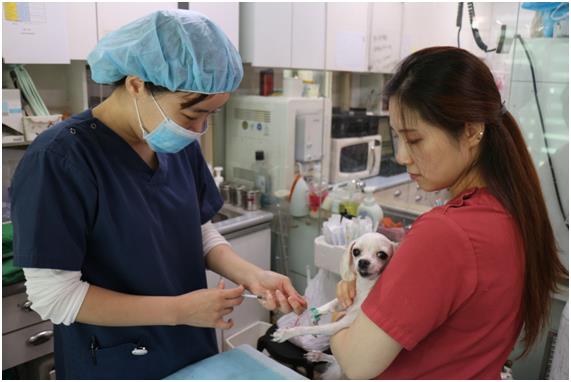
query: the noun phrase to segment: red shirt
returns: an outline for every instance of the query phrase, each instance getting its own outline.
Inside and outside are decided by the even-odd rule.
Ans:
[[[375,379],[499,379],[501,369],[512,350],[522,327],[520,310],[524,281],[524,248],[516,223],[495,197],[485,189],[471,188],[452,200],[444,206],[435,208],[418,218],[404,239],[387,268],[362,305],[364,314],[404,348],[389,367]]]

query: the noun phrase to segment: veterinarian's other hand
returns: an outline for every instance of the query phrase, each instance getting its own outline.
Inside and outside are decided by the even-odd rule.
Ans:
[[[261,302],[264,307],[269,310],[273,310],[277,308],[283,313],[288,313],[293,310],[297,314],[301,314],[307,307],[307,302],[294,288],[289,278],[276,272],[268,271],[260,271],[255,277],[253,283],[247,287],[252,293],[265,297]]]
[[[336,294],[341,306],[345,309],[352,305],[354,299],[356,294],[356,280],[352,281],[347,281],[341,280],[337,285]]]

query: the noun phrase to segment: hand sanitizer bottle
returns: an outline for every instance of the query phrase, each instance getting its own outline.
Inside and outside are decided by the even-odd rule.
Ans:
[[[376,232],[380,221],[383,219],[383,213],[382,209],[375,199],[373,195],[374,188],[369,186],[364,189],[366,195],[365,198],[358,208],[358,217],[364,217],[368,216],[372,220],[373,224],[373,231]]]
[[[220,185],[223,183],[224,179],[222,176],[223,167],[222,167],[216,166],[218,167],[214,167],[214,172],[215,174],[214,179],[215,183],[218,189],[220,189]]]

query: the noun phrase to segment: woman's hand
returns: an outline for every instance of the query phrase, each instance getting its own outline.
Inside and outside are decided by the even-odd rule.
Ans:
[[[268,271],[260,271],[255,274],[247,287],[251,292],[264,298],[260,302],[267,310],[273,310],[277,308],[284,313],[288,313],[293,310],[297,314],[301,314],[307,307],[307,303],[303,297],[299,295],[293,286],[289,278],[276,272]]]
[[[351,281],[347,281],[341,280],[337,285],[336,294],[337,298],[343,309],[347,309],[348,307],[352,305],[354,299],[356,294],[356,280]]]
[[[240,305],[243,301],[242,293],[245,291],[243,286],[230,289],[224,289],[224,283],[221,279],[217,288],[197,290],[177,297],[176,303],[177,316],[176,325],[186,325],[198,327],[204,327],[225,329],[229,329],[234,325],[232,320],[225,321],[224,317],[233,311],[234,306]]]

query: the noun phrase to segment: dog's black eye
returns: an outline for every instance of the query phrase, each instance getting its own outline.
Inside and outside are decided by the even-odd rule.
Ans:
[[[388,255],[383,251],[381,251],[377,253],[377,256],[382,260],[386,260],[388,257]]]
[[[355,248],[352,252],[353,256],[357,257],[358,256],[362,253],[361,252],[359,249]]]

